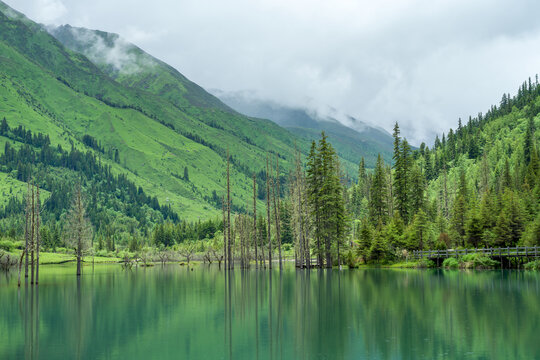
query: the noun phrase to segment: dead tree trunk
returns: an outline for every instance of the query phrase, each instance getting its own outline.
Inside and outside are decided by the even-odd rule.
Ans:
[[[270,179],[269,164],[268,155],[267,158],[267,167],[266,176],[267,208],[267,217],[268,229],[267,234],[268,248],[268,252],[269,256],[268,259],[269,265],[269,269],[272,269],[272,253],[271,234],[271,230],[270,201]]]
[[[274,193],[274,199],[276,216],[276,228],[278,245],[279,259],[279,266],[281,270],[283,266],[282,264],[281,235],[280,210],[280,187],[279,164],[279,158],[276,153],[276,179],[275,177],[276,190]],[[277,200],[277,205],[276,203]]]
[[[35,284],[39,284],[39,265],[40,243],[40,197],[39,184],[36,188],[36,194],[37,199],[36,204],[36,269]]]
[[[275,224],[276,234],[276,238],[278,246],[279,266],[280,269],[282,269],[282,258],[281,249],[280,226],[279,211],[278,204],[276,198],[276,191],[277,193],[276,187],[279,188],[275,185],[275,181],[273,181],[274,185],[273,194],[274,212]]]
[[[31,197],[32,195],[31,210],[31,238],[30,242],[31,256],[31,279],[30,283],[34,285],[35,265],[35,253],[34,255],[35,247],[35,200],[34,187],[32,184],[32,190]]]
[[[258,240],[257,225],[257,221],[256,200],[256,176],[254,172],[253,174],[253,230],[254,241],[255,255],[255,269],[258,269]]]
[[[82,254],[82,240],[83,242],[82,235],[83,237],[82,230],[82,218],[77,219],[79,223],[77,227],[77,265],[76,276],[80,276],[82,272],[81,266]],[[77,188],[76,199],[77,213],[80,218],[83,212],[82,207],[82,202],[81,195],[82,197],[80,186]]]
[[[224,269],[227,269],[227,226],[226,215],[225,202],[225,198],[226,197],[222,196],[222,205],[223,225],[223,253]]]
[[[232,256],[232,251],[231,230],[230,217],[231,213],[231,209],[230,188],[230,160],[229,151],[227,148],[227,227],[228,249],[228,261],[229,269],[234,269],[234,260]]]
[[[25,229],[25,252],[24,250],[25,256],[25,278],[28,278],[29,267],[29,263],[28,254],[29,245],[30,227],[29,229],[30,221],[30,188],[30,184],[28,181],[27,186],[26,207],[26,211],[25,218],[26,216]]]

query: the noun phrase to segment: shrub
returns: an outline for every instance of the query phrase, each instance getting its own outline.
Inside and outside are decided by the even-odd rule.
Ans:
[[[416,267],[419,268],[435,268],[436,266],[436,264],[431,260],[426,258],[422,258],[422,259],[418,261]]]
[[[15,267],[18,263],[18,261],[16,257],[6,253],[2,250],[0,250],[0,270],[4,271],[8,271],[11,267]]]
[[[358,262],[352,250],[348,250],[344,255],[344,263],[350,268],[354,268],[358,267]]]
[[[525,270],[540,270],[540,260],[537,260],[530,262],[524,265]]]
[[[500,263],[482,254],[476,254],[468,254],[464,256],[460,259],[460,267],[468,269],[472,268],[477,269],[489,269],[494,268],[500,265]]]
[[[103,250],[97,250],[95,254],[95,256],[100,257],[111,257],[111,254],[105,249],[101,249]]]
[[[0,240],[0,249],[5,251],[8,252],[12,252],[17,246],[14,241],[8,240]]]
[[[442,266],[446,268],[455,269],[459,268],[460,264],[460,263],[457,258],[451,257],[444,260]]]

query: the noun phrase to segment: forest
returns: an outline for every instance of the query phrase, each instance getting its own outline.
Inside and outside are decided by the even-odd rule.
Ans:
[[[101,162],[101,155],[119,161],[119,152],[103,148],[99,141],[86,134],[81,142],[90,149],[86,152],[73,146],[68,150],[52,145],[47,134],[34,134],[21,126],[12,128],[4,117],[0,126],[0,135],[8,139],[0,156],[1,170],[17,180],[42,189],[40,244],[43,250],[77,254],[80,246],[70,240],[70,213],[74,198],[84,205],[84,221],[94,230],[88,233],[84,253],[118,258],[128,262],[137,259],[168,261],[181,259],[223,263],[230,269],[237,263],[242,267],[272,267],[272,261],[295,260],[297,267],[358,266],[364,264],[387,264],[404,262],[414,250],[528,246],[540,245],[540,164],[538,148],[538,122],[540,87],[537,78],[523,83],[516,95],[504,94],[499,105],[468,119],[466,125],[459,119],[457,128],[436,138],[431,148],[424,143],[414,149],[401,134],[397,122],[393,130],[394,146],[393,161],[389,165],[379,156],[374,169],[367,169],[363,158],[359,160],[357,180],[345,175],[336,152],[323,132],[318,141],[313,141],[306,159],[297,151],[293,169],[288,173],[280,172],[278,155],[270,154],[260,171],[253,174],[253,204],[233,204],[229,171],[234,159],[226,152],[225,191],[221,198],[215,191],[208,195],[222,210],[222,216],[193,222],[184,221],[169,207],[146,195],[143,189],[134,185],[125,174],[118,174]],[[23,215],[28,212],[29,195],[12,194],[0,209],[3,251],[25,250],[22,238],[28,230]],[[265,201],[266,211],[257,213],[257,200]],[[189,173],[186,167],[183,176],[189,180]]]

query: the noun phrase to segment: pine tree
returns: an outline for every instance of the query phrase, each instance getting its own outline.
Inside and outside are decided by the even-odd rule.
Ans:
[[[466,233],[468,244],[474,248],[478,248],[483,239],[484,227],[482,221],[481,213],[477,207],[478,206],[474,206],[470,212],[469,216],[466,223]]]
[[[388,246],[386,240],[383,235],[382,230],[382,224],[379,224],[378,229],[376,230],[374,238],[369,251],[369,255],[370,259],[374,260],[377,262],[387,257],[389,252]]]
[[[465,246],[465,241],[466,230],[467,212],[468,209],[467,204],[467,199],[468,193],[466,181],[465,173],[463,169],[461,169],[460,174],[460,180],[457,194],[453,205],[452,224],[455,234],[458,245]]]
[[[420,168],[418,165],[414,165],[411,172],[411,177],[410,186],[411,188],[410,201],[412,212],[413,214],[420,210],[424,208],[425,202],[425,182],[424,177]]]
[[[394,188],[395,206],[401,217],[406,223],[409,221],[410,215],[410,170],[411,164],[410,147],[406,139],[401,140],[399,136],[399,128],[397,122],[394,128],[394,153],[393,157],[394,161],[394,183],[393,181]]]
[[[532,155],[535,150],[534,138],[535,134],[535,128],[534,119],[531,115],[528,119],[527,127],[524,140],[524,154],[525,164],[527,164],[528,165],[531,160]]]
[[[428,225],[429,227],[427,216],[424,210],[420,209],[413,219],[411,226],[411,230],[409,234],[408,247],[411,249],[415,249],[420,250],[424,249],[427,243],[428,239]]]
[[[358,256],[360,256],[366,261],[368,258],[372,242],[372,230],[370,225],[368,221],[363,220],[360,226],[360,229],[358,233],[358,243],[357,252]]]
[[[379,153],[377,160],[371,188],[371,194],[369,202],[369,216],[372,224],[376,225],[380,222],[386,225],[387,215],[386,190],[386,180],[384,167],[384,163],[380,154]]]

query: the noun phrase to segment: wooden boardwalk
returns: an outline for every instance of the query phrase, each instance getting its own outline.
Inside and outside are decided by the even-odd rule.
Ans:
[[[418,259],[424,258],[433,259],[441,259],[452,257],[461,257],[468,254],[481,254],[493,258],[500,258],[509,257],[513,258],[520,257],[533,258],[540,257],[540,246],[535,246],[533,247],[517,247],[495,248],[486,248],[464,249],[431,250],[423,251],[413,251],[413,258]]]
[[[533,259],[540,257],[540,246],[528,247],[521,247],[494,248],[457,249],[417,251],[413,251],[412,258],[417,259],[427,258],[435,262],[439,266],[441,265],[443,260],[450,257],[461,257],[470,254],[482,254],[495,260],[500,261],[502,267],[512,267],[519,266]]]

